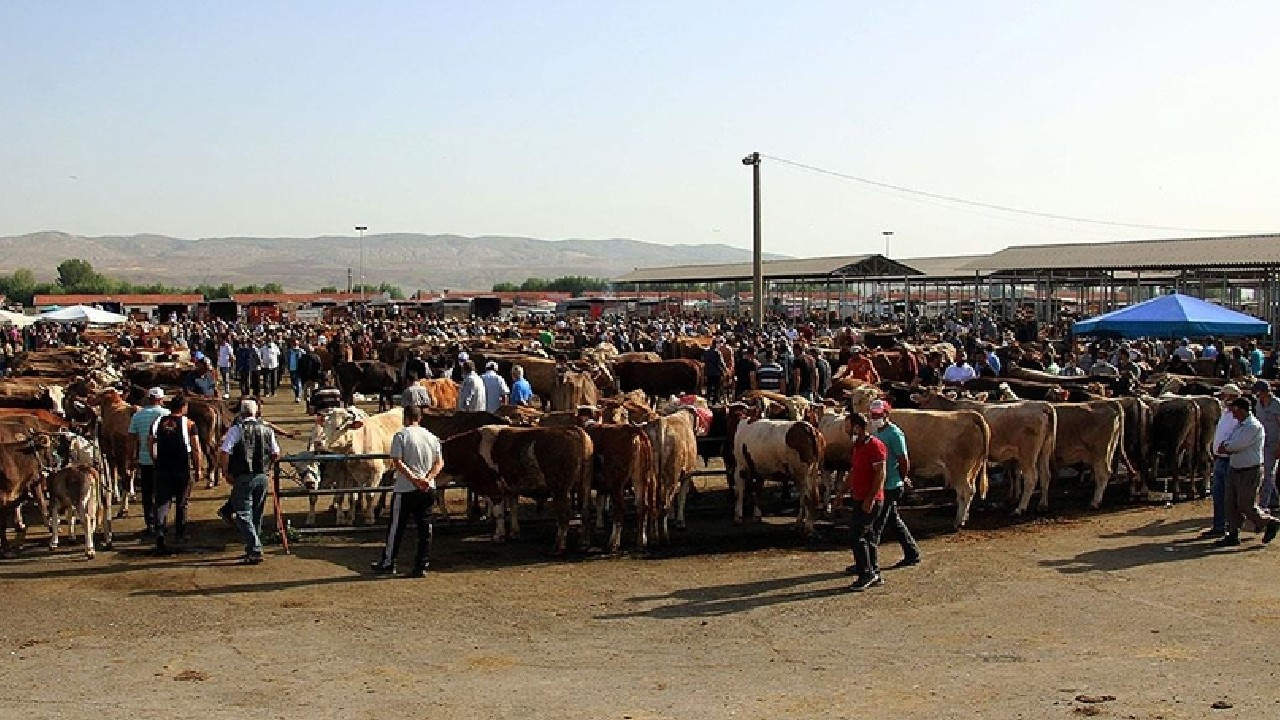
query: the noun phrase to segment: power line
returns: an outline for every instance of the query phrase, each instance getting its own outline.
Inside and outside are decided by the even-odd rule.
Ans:
[[[1201,228],[1188,228],[1102,220],[1050,213],[1024,209],[945,195],[901,186],[851,175],[779,157],[761,153],[762,157],[787,165],[817,173],[855,182],[877,188],[931,199],[1011,213],[1057,220],[1115,227],[1181,232],[1221,234],[1221,231]]]

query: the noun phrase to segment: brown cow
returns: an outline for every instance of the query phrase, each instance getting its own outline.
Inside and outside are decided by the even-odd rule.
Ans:
[[[625,493],[630,487],[636,500],[637,546],[643,548],[647,546],[647,528],[656,490],[653,450],[648,434],[642,428],[629,425],[614,425],[591,423],[585,428],[593,443],[594,459],[593,487],[597,491],[596,504],[596,524],[603,525],[604,495],[611,501],[612,530],[607,546],[609,552],[617,552],[621,542]]]
[[[703,380],[702,362],[688,359],[679,359],[660,362],[619,362],[614,365],[614,374],[619,391],[642,390],[651,398],[697,393],[702,390]]]
[[[45,469],[53,467],[55,459],[52,455],[52,441],[48,434],[35,432],[9,442],[0,442],[0,557],[10,557],[11,551],[7,536],[7,525],[19,506],[42,480]],[[15,545],[20,547],[25,537],[25,528],[16,527]]]
[[[1054,458],[1055,467],[1070,466],[1083,466],[1091,472],[1096,487],[1089,507],[1098,509],[1112,474],[1111,470],[1118,453],[1123,457],[1124,429],[1124,413],[1120,404],[1112,400],[1097,400],[1083,403],[1053,403],[1058,419],[1058,430]],[[1043,486],[1040,491],[1047,496],[1049,487]]]
[[[691,407],[685,406],[667,415],[647,423],[644,427],[649,436],[653,453],[656,476],[656,490],[650,512],[651,532],[660,544],[670,540],[669,520],[674,511],[678,528],[685,528],[684,510],[693,473],[697,468],[698,457],[696,432],[697,422],[696,414]]]
[[[519,527],[516,500],[520,497],[551,498],[556,515],[557,529],[554,552],[565,552],[574,493],[586,501],[590,492],[592,479],[591,464],[593,445],[586,431],[580,428],[520,428],[487,426],[446,439],[443,444],[445,475],[462,480],[476,493],[492,500],[496,518],[495,541],[506,537],[506,516],[511,518],[510,536],[518,537]],[[589,537],[589,512],[583,512],[584,537]]]
[[[449,378],[440,378],[436,379],[419,379],[418,384],[425,388],[432,402],[431,408],[443,410],[448,410],[456,408],[459,388],[458,384]]]

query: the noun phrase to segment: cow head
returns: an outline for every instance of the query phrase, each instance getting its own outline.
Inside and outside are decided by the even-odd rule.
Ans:
[[[51,410],[56,414],[60,416],[65,416],[65,411],[64,407],[65,395],[63,386],[59,385],[41,385],[39,388],[42,398],[45,398],[51,406]]]
[[[319,414],[314,428],[310,447],[313,452],[325,452],[346,453],[351,452],[355,441],[354,432],[362,428],[368,416],[363,410],[355,407],[329,409]]]
[[[320,464],[316,462],[304,460],[289,461],[297,476],[299,484],[309,491],[313,491],[319,488],[321,476],[320,473]]]
[[[871,402],[880,398],[881,392],[879,388],[871,385],[863,385],[861,386],[852,388],[846,391],[846,395],[849,405],[856,411],[862,414],[869,414]]]

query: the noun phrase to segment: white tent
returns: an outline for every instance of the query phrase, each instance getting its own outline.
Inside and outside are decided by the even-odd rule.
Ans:
[[[127,322],[128,318],[122,315],[83,305],[75,305],[43,313],[38,320],[61,322],[84,322],[96,324],[118,324]]]
[[[35,316],[29,316],[19,313],[4,310],[0,310],[0,325],[11,324],[20,328],[24,328],[36,322],[39,318]]]

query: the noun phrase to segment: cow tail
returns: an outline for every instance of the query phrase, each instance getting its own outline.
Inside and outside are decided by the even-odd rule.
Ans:
[[[1038,466],[1036,474],[1040,475],[1041,491],[1046,492],[1055,471],[1053,461],[1056,451],[1056,442],[1058,426],[1056,410],[1047,402],[1044,409],[1048,419],[1048,435],[1041,449],[1041,455],[1037,460]]]
[[[979,463],[978,474],[976,480],[976,489],[979,498],[985,499],[987,495],[989,487],[989,483],[987,465],[985,458],[989,453],[991,439],[990,428],[984,418],[983,419],[980,414],[977,418],[977,423],[983,438],[983,446],[988,449],[984,454],[984,460]]]
[[[657,502],[657,472],[653,444],[647,432],[641,427],[634,433],[641,457],[639,470],[642,483],[640,487],[634,487],[635,478],[633,478],[633,489],[637,506],[637,513],[646,518],[653,517],[656,512]]]

